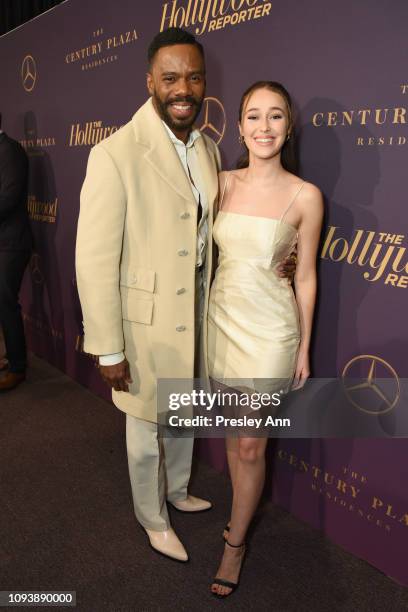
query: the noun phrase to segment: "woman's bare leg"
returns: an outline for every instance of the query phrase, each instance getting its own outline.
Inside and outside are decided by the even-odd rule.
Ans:
[[[258,505],[265,481],[265,451],[267,443],[267,438],[237,438],[238,450],[234,476],[235,481],[233,487],[233,499],[230,530],[228,537],[229,542],[234,545],[239,545],[244,542],[248,528]],[[236,583],[238,579],[243,556],[243,548],[233,548],[226,544],[223,556],[216,577]],[[210,590],[220,595],[229,595],[231,588],[213,584]]]
[[[226,451],[227,459],[232,486],[233,491],[235,490],[236,474],[238,463],[238,451],[239,453],[238,444],[238,438],[234,437],[226,437]]]
[[[236,472],[238,461],[238,439],[235,437],[226,437],[226,453],[229,470],[231,480],[233,495],[234,493],[235,484],[236,476]],[[224,538],[228,538],[228,530],[224,529],[224,533],[223,534]],[[230,526],[230,521],[228,521],[228,526]]]

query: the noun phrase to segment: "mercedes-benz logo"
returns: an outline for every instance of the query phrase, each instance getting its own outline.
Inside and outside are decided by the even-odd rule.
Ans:
[[[224,108],[221,102],[216,97],[205,97],[203,104],[204,118],[202,126],[200,127],[200,131],[204,132],[214,140],[218,146],[224,135],[226,127],[226,116]]]
[[[31,92],[35,86],[37,74],[36,65],[34,58],[30,55],[26,55],[23,60],[21,69],[22,83],[24,88],[27,92]]]
[[[34,252],[30,260],[30,269],[32,278],[35,284],[41,284],[44,282],[44,278],[42,272],[40,268],[40,262],[41,258],[39,254]]]
[[[371,355],[360,355],[350,360],[345,366],[342,374],[343,386],[346,394],[352,405],[366,414],[375,415],[379,415],[384,414],[392,410],[398,402],[400,395],[400,385],[398,375],[392,366],[383,359],[377,356]]]

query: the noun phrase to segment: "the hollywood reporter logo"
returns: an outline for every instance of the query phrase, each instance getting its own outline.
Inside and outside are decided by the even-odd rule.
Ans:
[[[194,34],[200,36],[205,33],[214,32],[232,26],[238,25],[269,16],[272,8],[272,3],[265,0],[230,0],[226,1],[212,0],[169,0],[163,3],[160,31],[170,27],[192,28]]]
[[[341,228],[337,226],[329,226],[321,254],[322,260],[329,260],[336,263],[341,262],[358,266],[364,269],[363,278],[371,283],[382,280],[385,285],[401,288],[408,288],[408,260],[404,243],[405,235],[382,232],[367,231],[362,229],[356,230],[351,238],[346,238],[341,235]]]

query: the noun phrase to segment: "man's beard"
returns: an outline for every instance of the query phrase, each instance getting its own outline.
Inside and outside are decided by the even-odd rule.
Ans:
[[[200,112],[203,102],[203,97],[201,100],[197,99],[192,96],[180,97],[164,102],[154,92],[153,96],[154,104],[161,118],[171,130],[179,131],[191,128]],[[180,119],[173,120],[167,109],[170,105],[177,102],[187,102],[192,104],[194,111],[192,117],[184,120]]]

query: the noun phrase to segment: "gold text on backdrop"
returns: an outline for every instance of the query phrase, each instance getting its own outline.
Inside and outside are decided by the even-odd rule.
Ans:
[[[82,70],[84,71],[103,66],[118,60],[120,56],[121,48],[138,40],[138,35],[135,28],[122,32],[108,35],[107,37],[104,27],[98,27],[92,33],[92,42],[88,41],[86,45],[66,53],[65,58],[65,63],[69,65],[78,63]]]
[[[88,146],[97,144],[118,130],[122,126],[104,126],[101,120],[86,122],[83,126],[79,123],[71,124],[70,128],[69,145],[70,147],[79,146]]]
[[[405,103],[394,100],[394,104],[387,107],[370,107],[351,109],[326,110],[318,107],[311,117],[310,122],[313,127],[321,130],[325,129],[349,131],[358,147],[389,146],[395,146],[400,147],[408,144],[408,138],[405,130],[401,132],[401,126],[405,126],[408,122],[408,109]],[[401,85],[398,91],[399,95],[405,96],[408,90],[408,85]]]
[[[361,229],[355,230],[352,238],[346,238],[340,235],[341,228],[337,226],[329,226],[321,253],[321,258],[335,262],[343,261],[350,265],[356,265],[362,268],[368,268],[363,274],[364,279],[371,282],[375,282],[381,279],[386,285],[402,288],[408,288],[408,262],[406,256],[406,247],[402,246],[405,236],[397,233],[377,232]]]
[[[268,16],[273,5],[265,0],[172,0],[167,2],[163,3],[163,10],[160,31],[170,27],[179,27],[186,28],[195,26],[194,31],[195,35],[201,35],[207,32],[223,29],[228,26],[234,26],[238,24]]]
[[[55,223],[57,217],[58,205],[58,198],[55,198],[55,200],[50,202],[44,202],[37,200],[36,196],[32,194],[28,195],[27,205],[29,216],[32,221],[37,221],[49,223]]]

